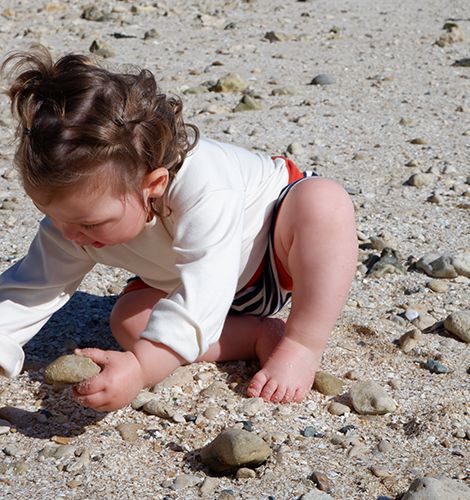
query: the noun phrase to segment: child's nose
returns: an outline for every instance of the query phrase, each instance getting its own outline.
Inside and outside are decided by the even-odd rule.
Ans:
[[[66,239],[71,240],[73,241],[77,239],[81,234],[79,226],[73,224],[69,224],[63,223],[60,229],[63,235]]]

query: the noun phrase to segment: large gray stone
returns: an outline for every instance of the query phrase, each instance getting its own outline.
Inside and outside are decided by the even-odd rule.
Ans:
[[[470,252],[465,251],[457,254],[447,253],[442,254],[436,253],[431,253],[424,256],[416,262],[416,267],[432,277],[439,278],[454,278],[459,275],[463,276],[470,277]]]
[[[407,492],[402,496],[402,500],[470,500],[470,488],[458,481],[445,478],[439,479],[430,477],[416,478],[411,484]]]
[[[202,462],[215,472],[224,473],[232,472],[241,467],[257,467],[267,460],[270,455],[271,451],[267,443],[261,438],[255,434],[241,429],[231,429],[221,433],[211,442],[200,450]]]
[[[455,278],[458,274],[454,267],[452,262],[453,258],[450,254],[446,254],[442,255],[437,253],[431,253],[422,257],[416,264],[416,268],[421,270],[431,277],[440,278]]]

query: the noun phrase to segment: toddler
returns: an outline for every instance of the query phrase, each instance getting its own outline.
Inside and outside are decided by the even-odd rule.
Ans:
[[[55,61],[44,47],[28,53],[12,53],[2,65],[13,72],[7,94],[18,120],[16,162],[25,191],[44,216],[27,255],[4,272],[0,279],[0,366],[5,376],[14,377],[21,371],[25,355],[21,346],[36,334],[55,311],[64,305],[96,262],[124,269],[134,274],[111,312],[110,327],[123,352],[87,348],[76,351],[103,367],[100,374],[73,387],[73,397],[81,404],[103,412],[126,406],[142,388],[156,384],[182,364],[203,361],[259,359],[260,369],[249,383],[246,395],[282,403],[301,401],[309,391],[331,331],[343,305],[355,271],[357,249],[353,207],[347,193],[337,183],[297,169],[289,159],[253,153],[239,147],[199,137],[198,128],[183,121],[181,100],[161,93],[151,72],[143,70],[137,74],[115,73],[99,67],[81,55],[67,55]],[[293,297],[288,321],[270,318]]]

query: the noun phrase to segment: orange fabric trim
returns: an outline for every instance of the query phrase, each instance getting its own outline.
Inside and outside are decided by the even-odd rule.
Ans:
[[[279,258],[275,252],[274,254],[275,264],[278,274],[280,284],[283,289],[291,291],[293,287],[293,283],[291,277],[284,268]],[[304,177],[303,172],[300,171],[293,161],[283,156],[272,156],[273,160],[280,158],[284,160],[288,173],[288,185]],[[243,289],[247,288],[255,283],[262,274],[264,266],[264,257],[258,268]]]
[[[144,282],[139,278],[137,277],[127,284],[122,291],[120,295],[122,296],[128,293],[139,290],[148,288],[152,288]]]
[[[290,291],[292,291],[293,287],[293,282],[291,277],[285,269],[275,251],[274,253],[274,258],[280,284],[283,289]],[[288,181],[288,185],[304,177],[303,173],[297,167],[292,160],[289,159],[282,156],[277,156],[272,159],[279,158],[283,158],[287,167],[289,176]],[[282,206],[282,202],[278,209],[278,213]],[[276,217],[275,227],[276,229],[277,219]]]

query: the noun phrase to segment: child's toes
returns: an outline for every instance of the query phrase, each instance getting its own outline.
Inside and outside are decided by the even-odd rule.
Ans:
[[[285,396],[286,392],[286,387],[281,385],[279,385],[277,389],[273,394],[271,398],[271,401],[275,403],[277,403],[282,402]]]
[[[294,397],[296,392],[296,387],[293,388],[288,386],[283,397],[281,401],[283,403],[289,403],[294,401]]]
[[[299,403],[300,402],[304,399],[307,394],[308,390],[308,388],[304,388],[300,387],[299,389],[298,387],[292,399],[292,401]]]
[[[271,401],[271,399],[273,395],[276,391],[279,385],[274,379],[269,379],[264,386],[260,394],[260,398],[261,397],[267,401]]]
[[[263,371],[258,371],[254,376],[250,382],[246,392],[248,397],[259,397],[262,390],[268,380],[268,378]]]

